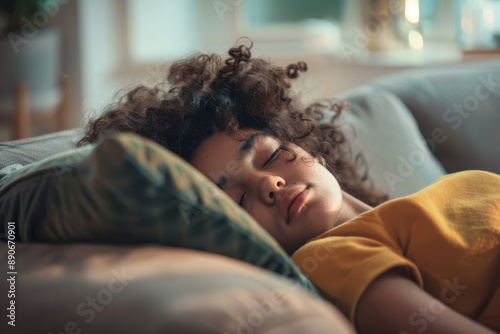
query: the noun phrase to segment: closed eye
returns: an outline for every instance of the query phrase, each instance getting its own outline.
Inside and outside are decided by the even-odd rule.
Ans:
[[[243,194],[240,199],[239,204],[242,208],[244,205],[244,201],[246,193],[243,193]]]
[[[277,156],[281,153],[282,148],[281,146],[277,148],[265,162],[262,167],[264,167],[268,164],[273,162]]]

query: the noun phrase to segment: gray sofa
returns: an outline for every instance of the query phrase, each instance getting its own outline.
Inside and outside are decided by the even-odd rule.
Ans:
[[[338,311],[325,302],[315,299],[273,274],[266,273],[261,269],[220,256],[196,251],[155,246],[97,245],[84,244],[66,245],[30,244],[17,242],[16,247],[16,327],[7,326],[5,319],[0,324],[1,333],[64,332],[123,333],[353,333],[352,328]],[[381,78],[354,89],[341,97],[348,103],[348,109],[341,118],[344,131],[351,141],[353,154],[362,153],[369,166],[369,173],[377,189],[387,192],[391,198],[407,195],[421,189],[442,175],[466,169],[480,169],[500,174],[500,61],[471,63],[415,70]],[[13,164],[25,165],[73,147],[82,134],[79,128],[18,141],[0,143],[0,168]],[[2,268],[7,268],[7,245],[2,243]],[[5,279],[0,285],[3,296],[11,287]],[[10,218],[1,213],[2,225]],[[280,300],[276,295],[286,296]]]

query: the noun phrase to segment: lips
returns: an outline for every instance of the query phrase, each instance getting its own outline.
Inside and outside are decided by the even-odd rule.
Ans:
[[[283,196],[280,203],[280,210],[287,223],[288,224],[299,211],[305,202],[309,186],[297,186],[286,191]]]

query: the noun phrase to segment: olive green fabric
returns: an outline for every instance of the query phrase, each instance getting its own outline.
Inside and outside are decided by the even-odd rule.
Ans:
[[[184,160],[155,143],[136,135],[120,133],[106,138],[95,147],[85,147],[57,155],[28,166],[10,176],[0,191],[0,215],[3,221],[17,221],[20,239],[26,241],[53,242],[88,242],[134,244],[152,243],[203,250],[242,260],[298,280],[305,287],[316,294],[314,287],[300,272],[290,258],[271,236],[223,192]]]

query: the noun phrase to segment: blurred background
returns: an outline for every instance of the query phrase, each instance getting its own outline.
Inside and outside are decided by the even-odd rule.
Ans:
[[[253,56],[262,56],[284,66],[304,59],[309,65],[308,73],[301,76],[296,85],[304,94],[305,103],[321,98],[335,97],[371,79],[411,68],[439,66],[481,59],[499,58],[500,52],[500,1],[490,0],[179,0],[2,0],[0,9],[0,141],[22,138],[80,126],[84,120],[102,111],[113,99],[118,90],[140,84],[152,86],[165,76],[165,69],[169,63],[194,51],[225,54],[240,36],[248,36],[254,41]]]

